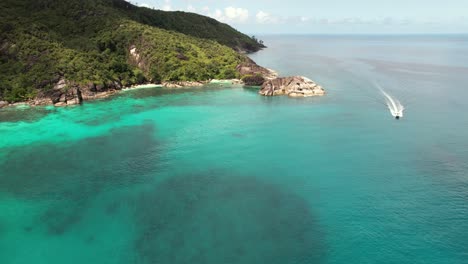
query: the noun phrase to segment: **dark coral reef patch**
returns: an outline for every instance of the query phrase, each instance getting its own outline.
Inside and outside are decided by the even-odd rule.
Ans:
[[[137,201],[135,215],[141,232],[135,243],[137,252],[141,255],[141,259],[148,263],[280,263],[322,263],[324,256],[324,235],[308,203],[297,195],[279,186],[267,183],[254,177],[247,177],[232,175],[208,175],[172,177],[141,196]]]

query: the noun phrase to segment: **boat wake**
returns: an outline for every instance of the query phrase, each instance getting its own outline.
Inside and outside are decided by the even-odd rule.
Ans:
[[[378,85],[377,85],[384,97],[385,98],[386,104],[392,116],[398,119],[402,117],[403,117],[403,112],[405,109],[404,107],[399,100],[393,97],[386,92]]]

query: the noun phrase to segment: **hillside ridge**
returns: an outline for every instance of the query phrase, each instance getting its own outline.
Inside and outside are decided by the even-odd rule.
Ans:
[[[241,52],[251,52],[261,49],[263,45],[227,25],[210,18],[183,12],[168,12],[135,6],[123,0],[43,0],[39,1],[25,0],[3,0],[0,4],[2,12],[0,22],[0,99],[11,102],[26,101],[45,94],[57,94],[61,96],[79,88],[92,94],[105,90],[113,90],[144,83],[205,81],[212,79],[229,79],[241,77],[235,68],[247,59]]]

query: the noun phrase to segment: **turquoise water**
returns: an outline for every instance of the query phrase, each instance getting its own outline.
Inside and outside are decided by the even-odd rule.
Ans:
[[[202,88],[177,89],[149,88],[126,91],[108,99],[68,108],[1,109],[0,117],[0,263],[325,263],[468,263],[468,121],[467,117],[468,37],[390,37],[264,36],[269,48],[251,56],[254,60],[285,75],[302,74],[322,84],[328,92],[327,97],[295,99],[285,97],[267,98],[258,96],[255,89],[215,84]],[[376,88],[376,82],[407,105],[404,119],[397,121],[392,118]]]

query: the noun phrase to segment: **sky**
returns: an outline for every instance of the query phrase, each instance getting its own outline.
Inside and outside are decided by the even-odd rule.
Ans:
[[[130,2],[142,6],[169,11],[179,11],[192,12],[212,17],[230,25],[242,32],[253,34],[373,34],[441,34],[468,33],[468,0],[313,0],[222,0],[130,0]]]

